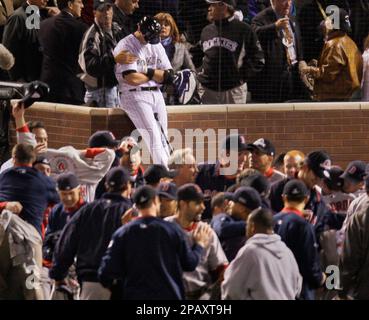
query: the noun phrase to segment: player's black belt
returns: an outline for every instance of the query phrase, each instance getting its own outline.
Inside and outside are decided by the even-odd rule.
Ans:
[[[142,87],[131,89],[129,89],[130,92],[141,91],[155,91],[159,90],[159,88],[155,86],[151,87]]]

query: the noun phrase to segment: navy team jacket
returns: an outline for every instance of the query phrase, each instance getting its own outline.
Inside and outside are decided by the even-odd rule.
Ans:
[[[171,223],[156,217],[146,217],[137,219],[122,227],[114,233],[112,243],[102,261],[99,271],[100,282],[106,287],[110,287],[116,279],[122,281],[122,299],[127,300],[179,300],[184,299],[184,289],[182,277],[183,271],[193,271],[199,263],[203,248],[196,244],[190,249],[186,236],[177,224]]]
[[[303,282],[301,298],[308,300],[314,300],[314,289],[319,288],[322,280],[322,273],[315,234],[313,227],[309,222],[304,219],[301,212],[291,209],[284,209],[272,218],[275,224],[274,231],[281,236],[282,241],[288,246],[293,253],[298,264],[300,273],[303,278]]]
[[[218,236],[221,243],[223,249],[227,257],[228,261],[232,261],[236,256],[240,248],[245,244],[246,240],[246,222],[243,220],[237,220],[233,217],[225,213],[221,213],[213,217],[211,222],[211,226],[214,230]]]
[[[129,209],[132,205],[131,200],[127,199],[116,193],[107,193],[100,199],[85,205],[77,212],[73,216],[64,228],[56,247],[53,259],[53,265],[49,273],[51,279],[60,280],[64,279],[68,272],[69,267],[73,264],[75,256],[77,259],[76,270],[79,282],[86,281],[97,282],[97,272],[102,258],[107,248],[113,234],[121,225],[121,218],[125,211]]]
[[[56,185],[54,181],[32,167],[22,166],[11,168],[3,172],[0,176],[0,202],[18,201],[22,204],[23,208],[20,214],[20,217],[35,227],[40,234],[44,211],[47,208],[48,204],[59,202],[59,197],[56,189]]]
[[[219,192],[223,192],[227,190],[231,186],[236,183],[236,179],[229,179],[223,175],[220,175],[220,163],[218,162],[214,164],[202,164],[198,166],[199,171],[196,177],[196,184],[201,188],[203,192],[205,197],[204,199],[205,209],[202,215],[202,220],[211,220],[212,216],[211,207],[211,198]]]
[[[319,238],[319,236],[324,230],[329,229],[333,229],[338,230],[342,228],[342,225],[345,218],[345,215],[332,212],[328,207],[321,197],[321,194],[314,187],[310,192],[309,200],[304,209],[309,209],[313,211],[314,216],[311,222],[314,226],[315,233],[317,238]],[[276,213],[280,212],[283,208],[283,201],[282,197],[283,189],[285,185],[290,179],[284,179],[277,182],[272,185],[269,199],[270,199],[272,210]]]

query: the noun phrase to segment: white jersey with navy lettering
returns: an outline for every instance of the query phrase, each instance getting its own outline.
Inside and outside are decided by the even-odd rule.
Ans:
[[[167,114],[165,102],[160,88],[162,84],[152,80],[136,86],[128,83],[124,78],[123,73],[130,72],[134,72],[146,74],[148,68],[153,69],[168,70],[172,69],[171,65],[163,46],[159,43],[154,45],[147,43],[141,43],[135,35],[131,34],[120,41],[114,50],[115,56],[122,51],[125,50],[136,56],[138,60],[131,64],[117,64],[115,70],[117,78],[119,82],[119,88],[121,93],[120,106],[128,115],[131,120],[140,133],[151,155],[154,164],[168,165],[169,151],[165,137],[167,137]],[[156,114],[158,121],[154,118]]]
[[[143,44],[132,34],[131,34],[120,41],[114,50],[114,55],[116,55],[123,50],[127,50],[132,54],[139,58],[137,61],[131,64],[117,64],[115,69],[116,75],[120,85],[120,90],[123,91],[136,88],[136,87],[129,84],[122,78],[122,73],[128,71],[133,71],[142,73],[146,73],[148,68],[155,69],[166,70],[173,69],[164,48],[160,43],[155,45],[147,44]],[[144,87],[151,87],[155,86],[162,87],[156,81],[152,80],[139,86]]]

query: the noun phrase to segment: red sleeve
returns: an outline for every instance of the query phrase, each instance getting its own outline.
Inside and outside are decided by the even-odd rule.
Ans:
[[[29,133],[30,131],[27,124],[26,123],[23,127],[19,128],[16,129],[17,132],[24,133]]]
[[[90,148],[86,149],[86,152],[85,157],[88,158],[93,158],[99,154],[105,151],[107,149],[105,148]]]
[[[2,212],[5,208],[8,202],[0,202],[0,212]]]

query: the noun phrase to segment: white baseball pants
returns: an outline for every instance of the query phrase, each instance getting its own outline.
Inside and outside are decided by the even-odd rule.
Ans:
[[[162,93],[159,91],[133,91],[135,92],[123,91],[121,94],[121,106],[128,115],[131,120],[142,136],[150,152],[154,164],[161,164],[167,166],[168,164],[169,153],[167,144],[159,126],[153,114],[157,112],[159,121],[167,137],[167,114],[165,102]]]

